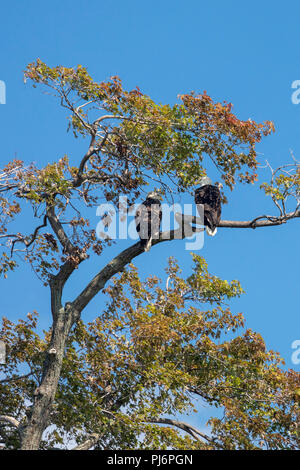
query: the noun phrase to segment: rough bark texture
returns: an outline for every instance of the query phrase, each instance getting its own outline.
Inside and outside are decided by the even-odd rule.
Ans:
[[[74,320],[72,312],[68,309],[61,309],[53,324],[52,336],[49,348],[46,357],[44,365],[44,370],[40,386],[35,390],[33,406],[27,422],[22,431],[21,450],[35,450],[39,448],[43,432],[48,425],[49,416],[56,392],[61,370],[64,353],[65,344]]]
[[[49,423],[49,417],[56,392],[60,375],[66,342],[71,329],[75,322],[79,320],[82,311],[98,292],[103,289],[108,280],[120,271],[137,256],[145,252],[139,241],[123,251],[107,264],[86,286],[73,302],[67,303],[64,308],[61,303],[62,292],[65,284],[75,268],[70,262],[66,262],[61,268],[57,275],[50,280],[51,296],[51,301],[53,321],[52,336],[49,348],[46,355],[43,374],[40,386],[36,389],[32,406],[26,424],[18,427],[21,434],[21,450],[35,450],[39,449],[43,433]],[[293,218],[300,217],[300,210],[281,217],[261,216],[251,221],[221,221],[218,227],[235,228],[253,228],[280,225]],[[180,225],[178,229],[161,233],[159,239],[153,241],[153,245],[165,241],[176,239],[182,239],[194,232],[203,230],[203,228],[194,228],[191,224],[202,224],[202,220],[198,217],[176,214],[176,219]],[[52,209],[48,213],[49,219],[53,229],[67,252],[72,252],[74,248],[68,239]],[[99,435],[91,435],[86,442],[78,446],[78,450],[91,448],[97,441]],[[181,428],[191,433],[196,431],[189,426],[189,430],[181,426]],[[84,260],[86,256],[82,255],[79,262]]]

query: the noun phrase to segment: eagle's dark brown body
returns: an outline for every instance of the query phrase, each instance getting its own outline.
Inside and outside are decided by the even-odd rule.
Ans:
[[[144,248],[145,251],[147,251],[151,248],[152,240],[159,238],[160,227],[162,216],[161,204],[160,200],[152,197],[148,197],[143,203],[137,210],[135,217],[136,224],[136,228],[141,240],[141,244]]]
[[[204,205],[204,225],[206,226],[208,234],[213,236],[216,232],[216,228],[220,222],[221,216],[221,196],[219,188],[215,186],[207,184],[207,185],[202,186],[195,191],[195,201],[197,205]]]

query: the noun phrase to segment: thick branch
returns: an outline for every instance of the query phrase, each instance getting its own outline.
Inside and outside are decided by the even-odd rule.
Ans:
[[[144,252],[143,248],[139,242],[124,250],[105,266],[89,283],[74,301],[73,306],[76,312],[76,315],[80,316],[80,313],[98,292],[103,289],[107,281],[113,276],[124,269],[124,267],[136,257]],[[183,239],[194,232],[202,230],[191,226],[191,223],[203,224],[201,218],[189,215],[184,215],[176,213],[175,216],[180,226],[178,229],[160,233],[159,239],[153,240],[153,245],[165,241],[175,239]],[[291,219],[300,217],[300,211],[296,211],[288,214],[283,217],[269,217],[264,220],[255,219],[251,221],[228,221],[224,220],[219,223],[219,227],[228,228],[254,228],[280,225]]]
[[[191,435],[195,439],[202,443],[204,438],[207,442],[215,444],[214,440],[205,434],[201,432],[193,426],[187,423],[167,418],[159,418],[147,420],[148,423],[155,424],[164,424],[171,425],[183,430]],[[91,434],[85,441],[71,450],[88,450],[98,442],[101,437],[101,434]]]
[[[74,247],[64,230],[62,225],[57,217],[55,213],[55,206],[51,205],[50,204],[47,208],[47,216],[51,226],[59,241],[62,246],[64,252],[70,254],[74,251]]]
[[[87,254],[73,245],[56,215],[54,206],[48,206],[47,211],[47,216],[51,226],[59,241],[63,249],[63,252],[68,255],[67,261],[61,266],[59,271],[56,275],[51,277],[50,283],[51,293],[51,303],[52,313],[54,318],[62,307],[61,301],[63,288],[67,280],[79,264],[87,258]]]
[[[18,429],[19,429],[20,425],[19,421],[18,421],[14,418],[10,416],[2,415],[0,415],[0,422],[5,422],[9,424]]]
[[[71,450],[88,450],[96,444],[99,440],[101,438],[101,434],[91,434],[88,439]]]
[[[76,187],[80,185],[82,181],[82,172],[83,174],[85,164],[87,163],[90,157],[94,154],[95,150],[94,146],[95,140],[95,134],[92,138],[90,146],[87,152],[81,161],[79,167],[76,181],[74,182],[74,186]]]
[[[213,439],[210,438],[205,434],[199,431],[198,429],[191,425],[187,423],[175,420],[168,418],[155,418],[157,419],[152,419],[148,420],[149,423],[158,424],[166,424],[171,425],[183,430],[191,435],[197,440],[202,443],[204,443],[203,442],[202,438],[211,443],[214,443]]]
[[[92,299],[105,285],[108,280],[117,273],[123,270],[126,265],[132,261],[132,259],[141,254],[144,253],[144,249],[139,242],[126,249],[117,256],[112,260],[93,278],[82,292],[78,296],[73,303],[73,307],[79,317],[81,312]],[[164,240],[155,240],[153,244],[157,243]]]

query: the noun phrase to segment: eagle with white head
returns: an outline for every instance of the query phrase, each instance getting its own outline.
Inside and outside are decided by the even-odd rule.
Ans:
[[[217,227],[219,224],[221,217],[221,196],[220,189],[224,186],[220,183],[215,184],[217,185],[213,185],[211,179],[205,176],[200,182],[200,187],[196,189],[195,194],[195,201],[196,205],[203,205],[204,213],[204,226],[206,227],[206,231],[208,235],[213,236],[217,233]],[[202,211],[197,207],[198,212],[201,217],[202,215]]]

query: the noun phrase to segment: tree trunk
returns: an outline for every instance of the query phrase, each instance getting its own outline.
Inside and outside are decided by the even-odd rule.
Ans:
[[[44,431],[47,427],[52,404],[54,400],[61,371],[64,354],[65,345],[71,328],[74,322],[73,319],[74,318],[69,309],[61,309],[54,321],[51,340],[43,368],[43,374],[40,386],[35,390],[34,397],[34,402],[27,422],[22,430],[21,445],[21,450],[38,450],[40,445],[41,438]]]

